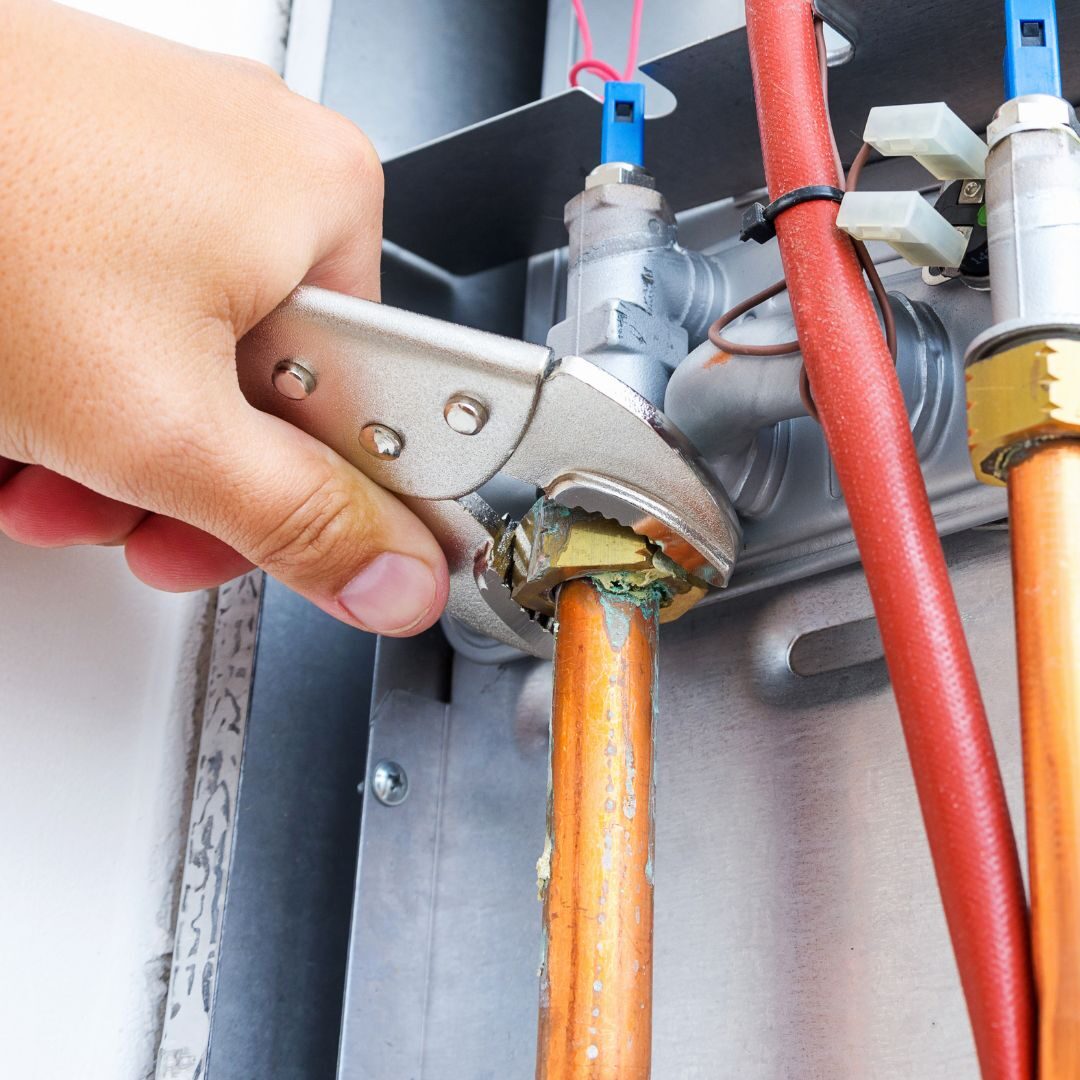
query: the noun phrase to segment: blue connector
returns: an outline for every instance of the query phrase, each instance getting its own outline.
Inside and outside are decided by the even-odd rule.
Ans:
[[[644,163],[644,130],[645,124],[644,87],[641,83],[607,81],[605,85],[602,128],[601,163],[623,162],[641,167]]]
[[[1062,92],[1055,0],[1005,0],[1006,48],[1004,64],[1006,91],[1006,100],[1029,94],[1045,94],[1060,97]]]

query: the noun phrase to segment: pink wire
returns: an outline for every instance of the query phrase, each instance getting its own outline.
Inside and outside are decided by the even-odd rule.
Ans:
[[[569,76],[570,85],[575,87],[579,86],[578,77],[582,72],[588,72],[597,75],[604,81],[624,81],[621,74],[608,64],[602,61],[594,59],[584,59],[579,61],[570,69]]]
[[[626,71],[623,82],[631,80],[637,65],[639,49],[644,0],[635,0],[632,19]]]
[[[593,42],[583,0],[572,0],[572,6],[581,36],[584,55],[583,59],[574,64],[569,73],[570,86],[578,87],[578,76],[583,72],[588,72],[596,75],[604,81],[630,81],[637,66],[644,0],[635,0],[632,17],[626,70],[622,75],[606,62],[595,59],[593,55]]]
[[[590,28],[584,6],[583,0],[572,0],[572,4],[582,40],[585,60],[591,60],[593,56],[593,46]]]

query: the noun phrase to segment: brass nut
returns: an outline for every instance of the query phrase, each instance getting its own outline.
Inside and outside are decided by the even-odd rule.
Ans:
[[[599,515],[568,509],[543,498],[527,513],[515,530],[511,579],[513,599],[521,606],[542,615],[554,616],[557,586],[576,578],[593,577],[614,591],[655,587],[661,594],[661,622],[673,621],[699,601],[708,592],[705,584],[690,576],[645,538],[628,528]]]
[[[967,369],[968,437],[971,458],[977,478],[985,483],[1003,485],[1012,460],[1027,448],[1048,440],[1080,437],[1080,341],[1062,338],[1032,341],[980,360]]]

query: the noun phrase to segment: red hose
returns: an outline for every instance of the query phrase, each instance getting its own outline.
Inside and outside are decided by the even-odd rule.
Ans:
[[[776,219],[779,243],[807,373],[849,512],[874,604],[984,1078],[1019,1080],[1033,1075],[1034,1017],[1025,899],[1016,848],[990,734],[922,478],[899,385],[851,241],[835,228],[836,204],[818,200],[801,204]],[[764,161],[771,198],[806,185],[840,185],[820,73],[810,0],[746,0],[746,15]]]

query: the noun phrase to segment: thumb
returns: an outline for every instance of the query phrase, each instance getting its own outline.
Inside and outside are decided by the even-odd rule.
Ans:
[[[218,436],[195,437],[189,428],[182,457],[184,473],[178,483],[174,468],[149,467],[140,480],[161,490],[141,493],[141,502],[213,534],[261,568],[333,616],[366,630],[391,636],[417,633],[435,623],[445,604],[450,584],[445,558],[436,540],[408,508],[323,444],[284,421],[253,409],[238,395],[225,423],[215,425]]]

